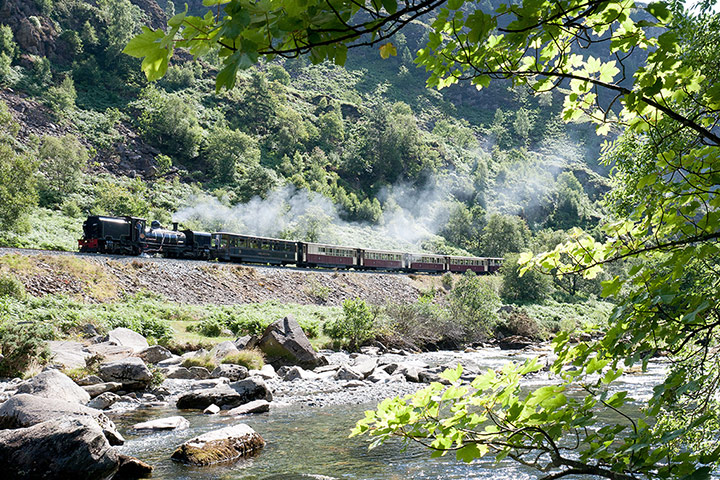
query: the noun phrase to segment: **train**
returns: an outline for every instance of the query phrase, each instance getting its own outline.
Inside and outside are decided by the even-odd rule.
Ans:
[[[123,255],[159,254],[167,258],[205,260],[272,265],[294,265],[298,267],[388,271],[442,273],[446,272],[463,273],[469,270],[478,274],[490,274],[496,272],[502,264],[503,258],[458,256],[423,253],[410,253],[388,250],[379,250],[310,242],[297,241],[224,232],[209,233],[180,228],[176,221],[171,229],[164,228],[158,221],[152,221],[148,227],[146,219],[130,216],[118,217],[90,215],[83,224],[83,236],[78,242],[80,252]]]

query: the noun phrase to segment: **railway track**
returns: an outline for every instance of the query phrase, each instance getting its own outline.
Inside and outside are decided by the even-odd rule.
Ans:
[[[99,258],[131,263],[133,260],[150,261],[170,264],[191,265],[213,264],[226,265],[240,265],[259,270],[285,270],[326,274],[332,274],[338,272],[343,272],[361,274],[385,275],[398,276],[421,275],[438,276],[444,272],[435,273],[431,272],[415,273],[374,270],[336,269],[318,267],[312,268],[289,265],[282,266],[278,265],[266,265],[250,263],[244,263],[222,262],[202,260],[166,258],[161,256],[148,255],[136,256],[77,252],[57,250],[49,250],[13,247],[0,247],[0,256],[10,254],[29,255],[59,255],[72,256],[91,260]]]

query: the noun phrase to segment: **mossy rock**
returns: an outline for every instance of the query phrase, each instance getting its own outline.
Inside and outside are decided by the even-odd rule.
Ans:
[[[171,456],[172,460],[186,464],[202,466],[234,461],[242,457],[253,455],[265,446],[265,440],[250,427],[244,423],[209,432],[194,438],[179,446]]]

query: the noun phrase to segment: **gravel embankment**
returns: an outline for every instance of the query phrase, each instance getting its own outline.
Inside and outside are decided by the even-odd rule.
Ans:
[[[189,304],[235,304],[260,302],[275,300],[284,303],[340,305],[344,299],[358,297],[373,303],[398,302],[415,302],[422,290],[439,281],[439,277],[388,273],[301,269],[297,268],[242,265],[200,261],[80,254],[76,253],[0,248],[0,271],[10,271],[22,281],[30,294],[37,296],[60,293],[82,297],[89,301],[104,301],[119,298],[123,293],[132,294],[144,291],[161,294],[170,301]]]

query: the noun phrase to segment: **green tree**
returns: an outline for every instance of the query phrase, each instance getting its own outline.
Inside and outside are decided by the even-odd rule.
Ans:
[[[500,274],[502,279],[502,286],[500,291],[500,295],[503,301],[510,303],[517,303],[540,302],[548,298],[551,288],[551,278],[536,270],[529,270],[521,274],[521,265],[518,264],[519,254],[510,254],[505,256],[503,264],[500,270]]]
[[[72,111],[75,107],[75,102],[77,98],[77,95],[74,83],[72,77],[68,76],[67,75],[59,85],[49,87],[44,96],[49,107],[54,111],[57,116],[63,117]]]
[[[716,433],[720,408],[717,402],[720,297],[715,286],[720,249],[718,175],[720,168],[720,136],[715,128],[720,104],[715,52],[720,49],[718,14],[711,11],[712,2],[703,2],[697,15],[684,14],[681,2],[636,4],[631,0],[527,0],[504,2],[487,12],[463,0],[376,2],[362,7],[350,0],[311,3],[301,0],[255,4],[233,16],[248,0],[232,0],[225,8],[230,15],[174,18],[167,32],[147,30],[132,40],[125,52],[143,58],[143,70],[150,79],[162,76],[174,47],[189,47],[196,55],[214,47],[225,65],[216,78],[217,88],[234,86],[237,70],[253,64],[260,56],[308,54],[315,63],[328,59],[343,64],[349,48],[376,44],[385,58],[395,50],[389,37],[422,14],[433,13],[426,44],[417,54],[417,63],[429,72],[428,86],[442,88],[464,81],[482,89],[498,78],[541,92],[564,87],[563,119],[594,122],[600,135],[616,127],[639,145],[638,169],[634,169],[632,141],[617,143],[626,152],[620,174],[631,200],[622,204],[627,216],[606,226],[603,241],[575,231],[571,243],[532,259],[530,255],[520,257],[527,265],[570,274],[596,275],[605,264],[631,257],[643,259],[624,276],[604,283],[604,295],[622,294],[612,320],[600,340],[571,345],[564,334],[556,339],[557,360],[549,367],[561,382],[529,392],[521,390],[520,378],[542,367],[532,361],[483,374],[469,386],[460,384],[461,368],[443,375],[452,385],[434,384],[410,398],[387,400],[360,422],[354,433],[371,433],[382,439],[397,435],[424,443],[439,452],[455,451],[458,459],[470,461],[490,453],[540,469],[550,480],[571,475],[589,475],[615,479],[707,479],[720,461]],[[631,396],[620,387],[611,386],[626,366],[643,365],[657,352],[668,353],[668,373],[634,417],[626,415]],[[641,50],[646,62],[628,79],[628,52]],[[595,429],[598,417],[608,411],[623,416],[623,423]],[[646,191],[648,201],[635,201]]]
[[[203,160],[207,163],[217,180],[224,182],[232,182],[236,179],[236,175],[244,176],[260,162],[260,151],[256,140],[241,131],[219,128],[210,132],[206,146],[203,150]]]
[[[9,26],[4,24],[0,26],[0,54],[4,54],[11,60],[13,60],[17,54],[18,50],[17,44],[15,43],[14,38],[13,32]]]
[[[498,318],[497,311],[501,303],[497,294],[483,278],[468,270],[463,275],[449,294],[449,312],[456,326],[460,331],[459,339],[464,343],[487,339]]]
[[[348,347],[351,351],[358,350],[362,343],[373,337],[375,326],[375,320],[377,316],[377,312],[362,299],[346,299],[343,303],[343,316],[333,322],[329,322],[324,326],[324,330],[327,335],[334,339],[347,341]]]
[[[74,135],[69,134],[62,137],[44,136],[38,149],[38,160],[40,164],[40,170],[39,191],[42,205],[50,205],[61,203],[66,196],[76,192],[81,183],[82,171],[86,167],[89,156],[87,150]]]
[[[202,135],[202,129],[199,124],[196,114],[196,109],[193,104],[186,101],[176,94],[165,95],[153,88],[148,88],[143,91],[140,100],[142,111],[139,119],[140,129],[147,141],[158,147],[170,156],[186,160],[193,158],[197,155]]]
[[[523,220],[517,216],[497,214],[492,214],[489,217],[481,235],[479,249],[484,256],[495,257],[502,257],[507,253],[518,253],[526,250],[529,245],[530,235],[529,229]]]
[[[22,225],[21,219],[37,205],[36,179],[37,171],[37,164],[25,155],[17,155],[8,143],[0,142],[0,206],[0,227],[5,230],[13,231]]]

